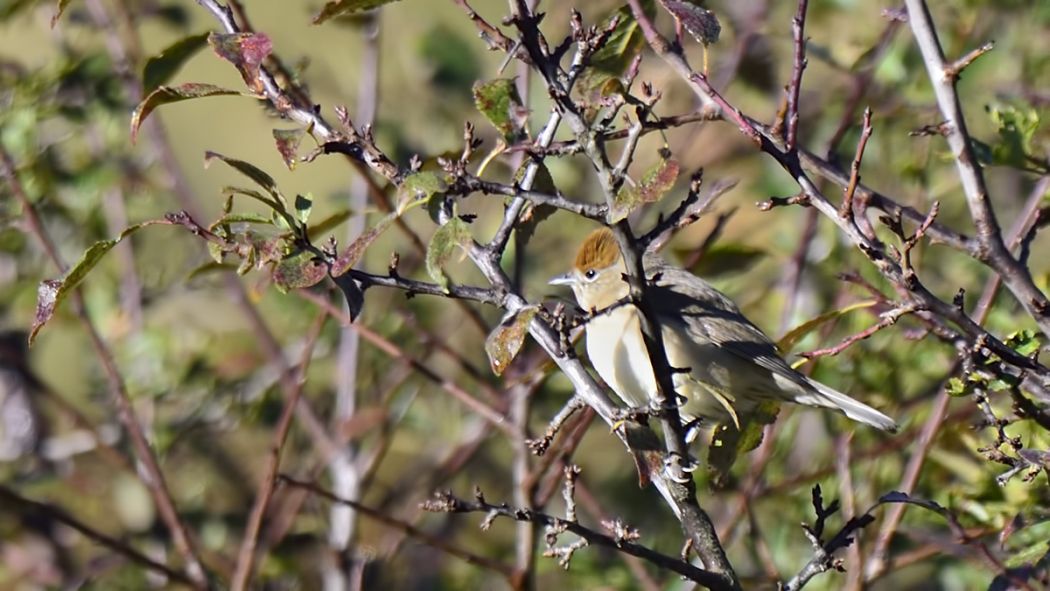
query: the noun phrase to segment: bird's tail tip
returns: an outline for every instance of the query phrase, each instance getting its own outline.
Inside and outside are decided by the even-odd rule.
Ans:
[[[844,413],[850,419],[890,433],[895,433],[899,431],[899,426],[895,420],[881,412],[825,385],[813,380],[808,380],[816,391],[810,399],[798,401],[806,404],[837,409]]]

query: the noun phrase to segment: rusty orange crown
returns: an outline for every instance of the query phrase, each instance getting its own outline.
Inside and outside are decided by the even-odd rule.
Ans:
[[[592,232],[580,246],[575,261],[575,268],[581,271],[585,271],[589,269],[603,269],[616,263],[620,259],[621,254],[615,238],[611,230],[603,227]]]

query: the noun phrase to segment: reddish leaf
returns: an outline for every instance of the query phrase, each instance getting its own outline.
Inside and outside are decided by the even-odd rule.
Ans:
[[[220,57],[230,62],[237,68],[246,84],[258,94],[263,93],[263,85],[259,76],[261,64],[272,51],[272,43],[267,35],[260,33],[246,33],[224,34],[211,33],[208,38],[209,43]]]
[[[301,142],[305,134],[305,130],[298,128],[288,130],[274,129],[272,133],[276,143],[277,148],[288,169],[293,170],[298,162],[298,150]]]
[[[348,246],[332,265],[331,273],[333,277],[338,277],[344,274],[355,265],[360,259],[364,252],[382,233],[396,218],[396,214],[392,213],[381,220],[372,228],[363,233]]]
[[[706,46],[718,41],[721,30],[720,24],[714,13],[693,3],[676,0],[659,0],[665,9],[699,42]]]

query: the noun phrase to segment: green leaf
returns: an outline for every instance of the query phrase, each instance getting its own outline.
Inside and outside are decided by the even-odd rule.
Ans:
[[[246,212],[244,213],[229,213],[224,215],[210,225],[209,231],[215,232],[220,226],[227,226],[231,224],[245,223],[250,224],[256,224],[273,225],[272,217],[255,213]],[[255,193],[261,198],[261,194]]]
[[[1005,560],[1004,565],[1009,568],[1021,568],[1027,566],[1034,565],[1044,560],[1047,555],[1050,555],[1050,541],[1043,539],[1010,554]]]
[[[960,397],[968,394],[968,384],[958,377],[951,377],[948,381],[946,388],[946,391],[949,396]]]
[[[334,229],[351,217],[353,213],[350,209],[343,209],[332,214],[313,225],[309,226],[307,230],[308,236],[312,241],[317,239]]]
[[[38,288],[38,295],[34,318],[28,340],[31,345],[39,331],[52,317],[55,309],[65,298],[72,291],[76,288],[104,256],[109,251],[123,240],[143,227],[159,224],[170,224],[165,220],[151,220],[128,227],[116,238],[96,242],[89,247],[80,258],[65,274],[61,279],[42,281]]]
[[[298,149],[305,134],[305,130],[300,128],[286,130],[276,129],[272,131],[278,151],[289,170],[293,170],[298,162]]]
[[[538,306],[528,306],[506,316],[499,325],[487,338],[485,344],[485,350],[488,356],[492,370],[497,376],[501,375],[517,355],[523,344],[528,331],[529,324],[538,311]]]
[[[1019,354],[1028,357],[1040,350],[1041,343],[1036,333],[1032,330],[1025,329],[1011,334],[1006,338],[1006,344],[1012,348]]]
[[[275,285],[283,294],[291,290],[307,288],[317,284],[324,279],[327,274],[327,267],[322,261],[318,260],[315,254],[307,251],[302,251],[298,253],[284,258],[275,265],[272,275]]]
[[[180,101],[213,96],[224,96],[237,95],[244,96],[244,93],[208,84],[188,83],[174,87],[160,86],[148,94],[133,111],[130,124],[132,142],[136,142],[138,131],[143,121],[159,106]]]
[[[644,174],[642,178],[636,185],[630,186],[625,184],[618,192],[614,199],[608,215],[608,223],[616,223],[626,218],[631,212],[642,204],[656,202],[672,188],[680,172],[680,165],[666,150],[662,150],[660,160]]]
[[[475,106],[489,121],[501,135],[506,144],[513,144],[524,137],[524,116],[525,110],[518,92],[514,79],[496,79],[486,82],[477,82],[473,87],[473,95]]]
[[[579,78],[578,85],[583,93],[588,95],[600,90],[608,81],[622,77],[630,63],[641,51],[645,44],[644,36],[629,6],[624,5],[607,17],[598,27],[603,30],[609,26],[614,19],[618,19],[616,27],[609,37],[607,43],[592,54],[589,61],[589,66]],[[655,11],[652,0],[643,0],[642,4],[644,12],[651,17]]]
[[[689,269],[693,274],[707,278],[715,277],[747,269],[750,265],[769,254],[762,249],[742,244],[718,244],[709,249],[699,261]],[[688,256],[689,252],[683,250],[678,253],[683,256]]]
[[[195,268],[187,275],[186,280],[188,282],[203,276],[215,272],[222,271],[224,272],[236,269],[232,265],[214,261],[210,261]]]
[[[305,196],[297,194],[295,200],[294,205],[297,217],[301,223],[305,224],[307,223],[312,210],[313,202],[312,196],[308,195]]]
[[[247,86],[257,94],[262,94],[264,90],[263,84],[259,74],[262,62],[268,57],[272,50],[272,43],[267,35],[260,33],[239,33],[227,34],[211,33],[208,37],[208,42],[218,56],[232,63],[239,72]]]
[[[443,176],[431,171],[420,171],[405,177],[399,187],[399,196],[396,211],[398,216],[415,207],[426,203],[434,195],[447,191],[448,185]]]
[[[731,468],[740,454],[749,452],[757,448],[762,442],[765,426],[773,423],[779,411],[779,404],[767,401],[760,404],[747,415],[742,416],[739,428],[732,424],[723,424],[716,427],[712,434],[708,452],[708,467],[712,474],[713,484],[720,487],[727,486]]]
[[[332,0],[327,2],[318,14],[312,20],[313,24],[320,24],[334,17],[351,15],[368,10],[374,9],[397,0]]]
[[[442,268],[449,260],[456,247],[463,248],[467,247],[473,238],[466,223],[458,217],[453,217],[449,222],[439,228],[434,234],[427,248],[425,264],[428,273],[432,279],[447,291],[450,284],[449,279]]]
[[[991,147],[991,162],[995,164],[1010,166],[1024,169],[1031,165],[1027,157],[1032,155],[1032,141],[1040,125],[1039,113],[1033,108],[1019,108],[1015,106],[996,106],[989,108],[989,114],[997,128],[998,139]]]
[[[143,83],[143,95],[148,95],[162,85],[166,84],[177,71],[194,55],[202,48],[207,45],[208,32],[185,37],[168,46],[158,54],[148,59],[143,69],[142,77]]]
[[[828,312],[820,315],[804,323],[793,329],[783,336],[777,343],[777,348],[781,351],[786,352],[792,350],[799,341],[818,328],[823,325],[853,311],[871,307],[879,303],[874,300],[866,300],[849,305],[841,309]]]
[[[241,195],[246,196],[258,201],[271,209],[275,209],[280,206],[276,201],[259,192],[252,189],[231,186],[227,186],[222,188],[222,194],[226,195],[230,198],[236,195]],[[272,217],[268,216],[263,216],[267,223],[273,223]],[[212,223],[212,228],[216,225]]]
[[[212,161],[217,159],[251,179],[270,194],[274,199],[273,203],[268,203],[276,210],[283,214],[286,210],[286,200],[271,176],[257,167],[245,161],[227,157],[216,152],[208,151],[205,154],[205,168],[209,167]]]

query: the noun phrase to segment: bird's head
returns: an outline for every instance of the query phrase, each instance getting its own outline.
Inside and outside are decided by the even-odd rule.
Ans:
[[[566,285],[572,288],[578,304],[586,310],[599,310],[610,306],[628,295],[630,289],[622,277],[626,270],[618,245],[612,232],[606,227],[594,231],[587,237],[578,250],[572,270],[549,280],[551,285]]]

